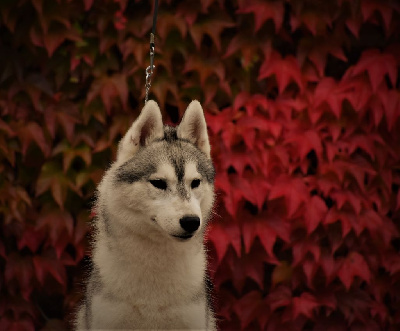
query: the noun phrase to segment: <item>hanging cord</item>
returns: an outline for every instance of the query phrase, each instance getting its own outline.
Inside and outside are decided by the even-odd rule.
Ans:
[[[158,11],[158,0],[155,0],[155,3],[153,17],[153,22],[152,31],[150,35],[150,64],[151,65],[146,68],[146,79],[145,88],[146,92],[145,97],[145,102],[146,104],[148,100],[148,96],[151,85],[151,77],[153,73],[153,69],[155,68],[154,64],[155,46],[155,33],[156,23]]]

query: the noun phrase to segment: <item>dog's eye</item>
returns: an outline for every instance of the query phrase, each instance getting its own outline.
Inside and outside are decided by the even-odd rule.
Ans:
[[[155,179],[157,180],[150,180],[150,183],[155,187],[162,190],[166,190],[167,188],[167,184],[165,180],[159,179]]]
[[[197,188],[200,184],[200,179],[194,179],[191,183],[191,187],[192,189]]]

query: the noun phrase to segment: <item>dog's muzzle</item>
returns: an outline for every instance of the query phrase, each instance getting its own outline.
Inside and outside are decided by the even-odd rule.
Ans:
[[[173,237],[178,238],[183,240],[187,240],[191,238],[194,234],[195,231],[199,228],[200,224],[200,219],[198,216],[194,216],[190,215],[191,216],[186,216],[182,217],[179,221],[181,227],[185,232],[184,234],[180,235],[173,235]]]

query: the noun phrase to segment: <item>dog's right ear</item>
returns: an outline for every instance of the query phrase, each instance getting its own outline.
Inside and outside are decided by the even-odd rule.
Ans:
[[[117,161],[123,163],[132,157],[140,147],[148,144],[153,140],[162,138],[164,135],[161,111],[155,101],[149,100],[145,105],[136,121],[132,125],[131,127],[122,139],[119,144],[117,157]]]

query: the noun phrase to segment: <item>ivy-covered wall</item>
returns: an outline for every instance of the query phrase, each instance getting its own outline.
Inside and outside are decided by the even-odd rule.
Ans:
[[[236,0],[164,1],[160,2],[156,41],[156,66],[151,93],[161,107],[165,121],[171,124],[177,123],[191,99],[200,100],[206,113],[217,175],[218,202],[207,240],[221,330],[398,330],[400,326],[400,21],[400,4],[393,0]],[[117,142],[143,107],[145,69],[148,65],[149,35],[152,22],[153,1],[132,0],[0,0],[0,330],[64,329],[69,325],[70,313],[80,299],[88,254],[87,235],[95,186],[115,154]]]

